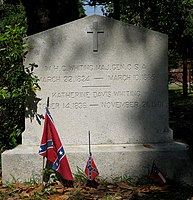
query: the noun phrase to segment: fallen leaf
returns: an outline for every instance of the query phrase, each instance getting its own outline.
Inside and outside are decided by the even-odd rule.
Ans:
[[[103,185],[99,185],[98,190],[106,190],[106,187]]]
[[[56,185],[55,188],[59,189],[60,188],[64,188],[63,185]]]
[[[167,191],[168,187],[169,186],[149,186],[151,187],[148,189],[153,190],[164,192]]]
[[[62,194],[63,194],[64,191],[63,188],[56,188],[56,192]]]
[[[114,197],[114,198],[118,200],[122,199],[122,196],[118,196]]]
[[[38,192],[42,190],[43,189],[42,185],[39,185],[35,187],[33,191],[34,192]],[[32,189],[32,188],[31,187],[31,189]]]
[[[106,186],[108,187],[107,188],[111,189],[117,187],[115,185],[110,184]]]
[[[64,191],[67,192],[74,190],[74,188],[64,188]]]
[[[88,193],[84,193],[85,198],[86,197],[90,197],[90,194]]]
[[[133,192],[132,190],[128,191],[123,193],[123,194],[125,197],[129,197]]]
[[[143,193],[138,192],[138,196],[141,197],[145,196],[145,194]]]
[[[70,197],[68,195],[64,194],[65,195],[61,195],[54,198],[56,200],[68,200]]]
[[[121,188],[124,189],[131,189],[134,188],[126,183],[122,182],[121,182],[117,185]]]
[[[153,146],[149,144],[143,144],[144,147],[149,148],[153,148]]]
[[[148,188],[144,188],[137,190],[141,193],[146,193],[150,192],[150,189]]]
[[[7,191],[9,189],[5,188],[1,188],[0,191],[0,193],[3,193]]]
[[[27,194],[24,190],[20,195],[22,198],[28,198],[30,196],[28,192]]]

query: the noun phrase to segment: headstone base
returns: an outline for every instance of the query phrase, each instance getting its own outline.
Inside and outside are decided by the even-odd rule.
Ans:
[[[171,143],[149,144],[132,144],[110,145],[91,145],[94,160],[102,178],[109,180],[126,175],[132,178],[137,178],[146,175],[150,172],[153,160],[154,160],[162,172],[162,173],[167,175],[168,178],[172,179],[192,185],[193,185],[193,163],[189,156],[187,144],[173,142]],[[12,150],[5,151],[2,155],[2,175],[3,183],[15,181],[23,182],[28,181],[33,178],[41,181],[41,175],[43,159],[38,154],[39,146],[28,146],[20,145]],[[64,146],[71,169],[73,173],[76,173],[77,166],[84,171],[85,166],[88,158],[88,145],[81,145],[79,146]]]

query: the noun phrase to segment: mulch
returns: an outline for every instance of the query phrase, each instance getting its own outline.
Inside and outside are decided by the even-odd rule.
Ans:
[[[99,180],[99,182],[94,182],[97,183],[89,187],[86,183],[74,182],[74,187],[66,187],[62,185],[58,180],[46,186],[34,182],[24,183],[15,183],[6,185],[2,185],[2,181],[0,177],[0,199],[4,200],[35,199],[43,200],[47,199],[52,200],[85,200],[89,199],[96,200],[147,200],[145,199],[153,200],[157,199],[164,200],[193,200],[193,187],[181,185],[177,183],[170,181],[166,184],[162,186],[152,182],[147,177],[134,184],[120,181],[121,182],[112,183],[106,182],[103,180]]]

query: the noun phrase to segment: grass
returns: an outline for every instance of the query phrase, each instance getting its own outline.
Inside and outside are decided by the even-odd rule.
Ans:
[[[173,86],[169,88],[169,116],[170,128],[173,130],[174,134],[174,140],[185,142],[191,146],[193,146],[193,120],[192,122],[193,116],[193,94],[189,94],[187,97],[183,97],[182,92],[182,87]]]

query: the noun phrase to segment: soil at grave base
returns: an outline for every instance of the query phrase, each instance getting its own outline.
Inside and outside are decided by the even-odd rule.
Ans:
[[[118,199],[123,200],[143,200],[153,200],[157,199],[164,200],[193,200],[193,187],[180,185],[177,183],[168,180],[168,184],[161,186],[157,185],[147,178],[144,178],[137,183],[133,184],[122,182],[110,183],[98,181],[93,187],[88,187],[85,183],[81,183],[75,182],[73,187],[64,187],[60,182],[56,181],[55,183],[44,188],[39,184],[30,183],[26,184],[17,183],[4,186],[2,184],[1,177],[0,180],[0,200],[8,200],[31,199],[38,199],[43,200],[47,199],[54,200],[65,200],[92,199],[96,200],[99,199],[103,200],[104,199],[114,200]]]

